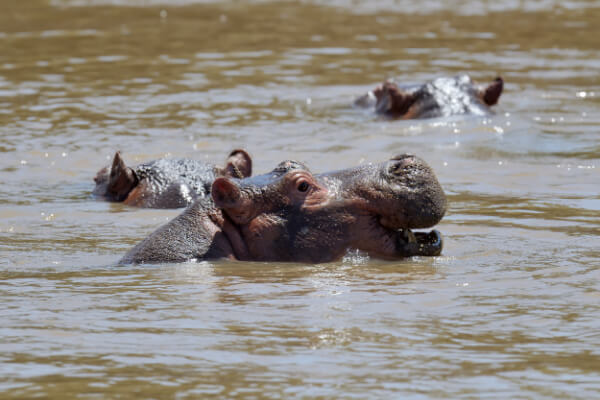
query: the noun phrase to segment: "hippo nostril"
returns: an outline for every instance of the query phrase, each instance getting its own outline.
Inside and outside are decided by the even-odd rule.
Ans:
[[[393,157],[391,161],[388,171],[392,174],[396,175],[400,175],[404,173],[405,169],[415,164],[416,160],[415,156],[408,154],[404,154]]]

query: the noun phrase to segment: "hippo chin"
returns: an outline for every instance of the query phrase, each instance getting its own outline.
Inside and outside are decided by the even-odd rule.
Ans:
[[[453,77],[441,77],[421,85],[400,86],[392,81],[387,81],[355,100],[356,107],[373,108],[377,114],[393,119],[409,119],[443,117],[466,114],[475,115],[489,115],[491,106],[496,105],[503,89],[503,80],[499,77],[486,86],[475,85],[467,75],[460,75]]]
[[[151,208],[178,208],[187,206],[197,199],[208,195],[213,181],[218,177],[225,176],[239,179],[250,176],[252,172],[252,160],[248,153],[240,148],[230,152],[224,168],[191,159],[158,159],[132,167],[127,167],[119,152],[116,152],[111,165],[100,170],[94,179],[96,185],[92,193],[95,197],[115,202],[122,202],[131,206]]]
[[[198,200],[181,214],[154,232],[125,255],[120,263],[155,263],[226,258],[252,261],[326,262],[338,260],[350,249],[357,249],[367,252],[370,256],[392,260],[415,255],[438,256],[442,249],[442,238],[438,231],[413,233],[412,229],[431,227],[440,221],[446,211],[446,197],[432,170],[419,158],[409,155],[399,155],[383,163],[314,175],[301,163],[289,161],[283,163],[267,174],[239,180],[221,177],[212,183],[211,197]]]

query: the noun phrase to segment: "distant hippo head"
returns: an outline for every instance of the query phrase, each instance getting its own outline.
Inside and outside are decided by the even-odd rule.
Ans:
[[[100,170],[94,179],[96,185],[93,191],[93,195],[106,200],[140,207],[169,208],[183,207],[189,204],[196,198],[208,194],[213,180],[220,175],[239,179],[250,176],[252,172],[252,159],[246,151],[241,149],[231,151],[226,161],[225,167],[219,167],[199,161],[188,159],[157,159],[131,168],[126,165],[120,153],[116,152],[111,165]]]
[[[459,75],[451,78],[445,77],[438,78],[422,85],[416,85],[400,86],[392,81],[387,81],[378,86],[374,90],[359,98],[355,102],[356,106],[373,107],[376,113],[394,119],[403,119],[426,118],[465,114],[483,115],[487,114],[489,108],[497,103],[503,89],[503,79],[498,77],[491,83],[485,86],[475,85],[467,75]]]

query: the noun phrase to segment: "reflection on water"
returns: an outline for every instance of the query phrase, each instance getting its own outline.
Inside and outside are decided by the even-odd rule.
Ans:
[[[600,392],[598,333],[600,204],[598,135],[600,95],[597,3],[584,1],[555,2],[469,1],[440,2],[374,1],[221,3],[192,1],[6,1],[0,17],[0,240],[0,302],[4,305],[0,347],[1,398],[173,398],[351,398],[458,398],[595,398]],[[217,163],[233,147],[245,147],[254,155],[257,172],[267,171],[283,159],[301,159],[317,172],[384,160],[394,153],[412,152],[429,161],[449,196],[449,212],[438,228],[445,236],[443,256],[383,262],[351,250],[340,262],[321,265],[223,262],[135,267],[115,267],[116,260],[149,232],[178,214],[178,210],[142,210],[91,200],[92,176],[120,149],[133,164],[164,156],[191,157]],[[389,122],[350,106],[353,99],[389,76],[408,83],[467,71],[475,81],[486,82],[501,74],[507,84],[493,117]]]

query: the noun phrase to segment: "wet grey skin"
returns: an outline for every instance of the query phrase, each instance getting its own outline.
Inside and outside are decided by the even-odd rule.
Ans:
[[[227,176],[235,178],[243,178],[251,175],[252,167],[252,160],[246,151],[237,148],[229,154],[225,167],[219,167],[215,165],[191,159],[182,158],[178,159],[158,159],[132,167],[127,167],[119,152],[116,153],[111,166],[101,169],[94,179],[96,186],[91,194],[97,198],[115,202],[123,202],[128,205],[133,206],[151,208],[179,208],[188,206],[195,200],[209,195],[212,183],[218,176]]]
[[[446,117],[456,115],[466,115],[485,116],[491,113],[490,107],[496,104],[503,90],[503,79],[498,77],[488,85],[476,85],[469,76],[464,74],[453,77],[440,77],[421,85],[401,85],[391,81],[387,81],[365,95],[358,98],[355,102],[355,106],[373,108],[377,114],[394,119],[404,119]]]
[[[225,258],[251,261],[328,262],[338,260],[350,249],[360,249],[373,257],[393,260],[411,256],[432,256],[441,254],[443,244],[441,236],[435,229],[429,232],[412,232],[412,229],[432,227],[440,221],[446,210],[446,200],[443,190],[430,167],[419,158],[411,155],[399,155],[383,163],[373,164],[327,173],[313,175],[303,164],[291,161],[285,162],[269,173],[237,181],[227,178],[217,178],[213,184],[210,198],[200,199],[173,220],[160,228],[126,254],[120,263],[156,263]]]

